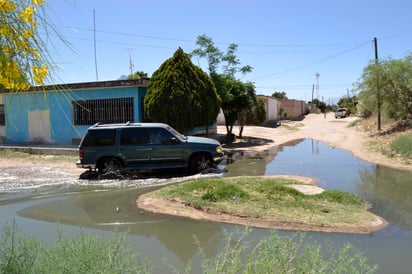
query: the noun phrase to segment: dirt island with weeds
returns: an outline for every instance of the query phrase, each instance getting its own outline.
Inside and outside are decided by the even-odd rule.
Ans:
[[[368,204],[355,195],[350,193],[334,190],[318,191],[319,188],[311,184],[309,178],[305,177],[269,176],[259,176],[255,177],[243,176],[241,177],[217,178],[198,179],[164,187],[160,189],[145,194],[139,197],[136,202],[138,207],[148,211],[199,219],[261,227],[288,230],[357,233],[369,233],[382,228],[387,224],[385,220],[368,211]],[[311,185],[316,191],[310,193]]]

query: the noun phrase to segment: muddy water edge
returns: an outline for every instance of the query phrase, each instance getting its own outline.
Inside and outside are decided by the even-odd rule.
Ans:
[[[0,171],[0,225],[3,226],[15,220],[23,233],[47,240],[56,238],[59,230],[69,233],[77,233],[81,230],[98,234],[107,237],[118,231],[126,233],[129,244],[141,255],[156,260],[155,273],[162,273],[168,269],[162,262],[163,257],[182,270],[190,260],[194,266],[200,262],[200,254],[194,240],[195,236],[207,254],[211,256],[217,253],[222,247],[226,231],[241,231],[241,226],[223,224],[150,213],[135,208],[135,199],[143,193],[188,178],[145,178],[129,180],[81,180],[67,174],[54,175],[53,170],[46,168],[42,170],[5,168]],[[412,189],[411,172],[397,170],[361,161],[346,151],[332,148],[322,142],[306,139],[297,141],[252,157],[236,155],[232,163],[219,168],[227,170],[223,176],[292,174],[316,177],[318,185],[324,188],[349,191],[361,196],[371,204],[371,211],[387,220],[391,224],[384,229],[367,235],[332,233],[307,233],[308,240],[324,243],[329,242],[337,246],[349,242],[362,251],[370,262],[379,266],[379,273],[409,273],[412,266],[410,256],[412,249],[412,208],[411,197]],[[267,229],[253,229],[252,236],[258,238],[269,233]],[[290,235],[295,232],[279,231],[280,235]],[[220,176],[213,174],[189,176]]]

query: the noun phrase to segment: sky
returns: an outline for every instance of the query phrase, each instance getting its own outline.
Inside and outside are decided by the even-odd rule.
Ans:
[[[236,0],[154,0],[150,1],[128,0],[46,0],[50,21],[56,28],[66,43],[55,35],[49,34],[45,37],[49,51],[56,66],[56,81],[60,83],[72,83],[115,80],[132,72],[145,71],[150,77],[180,46],[186,54],[197,48],[196,41],[197,37],[204,34],[211,38],[216,46],[224,52],[231,43],[238,44],[237,56],[242,66],[247,64],[253,68],[251,73],[236,76],[242,81],[255,83],[256,94],[269,96],[276,92],[285,92],[288,98],[309,101],[316,98],[329,104],[335,104],[339,98],[353,94],[355,84],[361,78],[363,69],[375,59],[375,49],[373,41],[376,36],[378,59],[404,59],[412,49],[412,25],[410,21],[411,0],[347,0],[343,1],[325,0],[256,0],[252,1]],[[192,62],[208,72],[205,60],[192,57]]]

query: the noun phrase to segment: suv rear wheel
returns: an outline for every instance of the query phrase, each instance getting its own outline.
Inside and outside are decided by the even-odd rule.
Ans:
[[[201,154],[196,154],[191,158],[190,165],[190,169],[194,171],[200,171],[214,167],[214,163],[212,159],[209,155],[203,153]]]
[[[120,174],[120,173],[122,166],[121,162],[118,159],[114,158],[110,157],[112,158],[105,158],[99,161],[98,168],[100,174],[113,174],[117,175]]]

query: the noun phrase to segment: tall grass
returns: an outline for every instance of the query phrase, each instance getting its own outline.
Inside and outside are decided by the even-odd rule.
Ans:
[[[250,274],[259,273],[329,273],[376,273],[377,266],[368,264],[366,259],[362,253],[349,244],[345,244],[341,249],[328,245],[324,247],[317,243],[308,243],[305,233],[295,233],[291,236],[285,237],[280,237],[275,230],[271,230],[269,235],[263,237],[257,241],[249,240],[251,231],[249,227],[244,230],[233,233],[226,232],[225,245],[222,251],[216,256],[208,258],[202,248],[199,247],[202,257],[201,267],[203,272],[207,274],[227,273],[231,274],[240,273]],[[186,273],[190,273],[191,268],[187,266]]]
[[[369,265],[363,254],[348,244],[339,249],[331,246],[324,247],[316,243],[310,244],[306,242],[305,233],[296,233],[288,237],[280,237],[273,229],[269,235],[257,240],[250,240],[250,227],[235,234],[226,232],[224,249],[216,256],[208,258],[197,240],[199,250],[202,255],[201,268],[203,273],[373,273],[377,270],[377,266]],[[143,260],[128,247],[124,237],[117,235],[110,239],[105,240],[87,233],[81,233],[80,237],[69,237],[60,233],[58,240],[54,243],[44,243],[24,235],[19,235],[17,227],[14,223],[3,228],[3,233],[0,239],[0,273],[150,273],[154,270],[152,260],[147,259]],[[165,263],[172,273],[180,273],[182,272],[165,259]],[[184,271],[191,274],[191,261]]]
[[[391,142],[391,146],[394,152],[399,155],[405,158],[411,158],[412,156],[412,134],[404,134],[396,138]]]
[[[25,235],[20,235],[16,224],[14,221],[13,224],[5,226],[0,241],[0,273],[150,273],[152,267],[150,260],[142,260],[137,254],[133,253],[126,244],[125,238],[117,235],[110,239],[105,240],[93,235],[82,232],[80,236],[72,237],[59,232],[59,236],[57,241],[53,243],[44,243]]]

